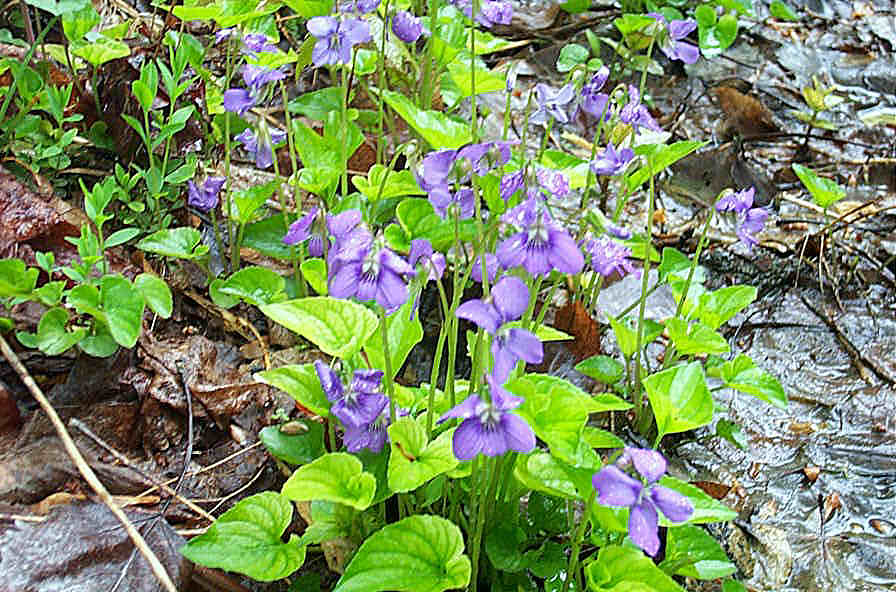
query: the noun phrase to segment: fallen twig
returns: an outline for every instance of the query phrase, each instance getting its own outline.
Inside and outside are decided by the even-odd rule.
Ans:
[[[168,592],[177,592],[177,588],[171,579],[165,568],[139,532],[124,513],[115,503],[112,497],[81,454],[61,419],[3,336],[0,334],[0,349],[8,362],[13,367],[28,390],[41,406],[55,428],[66,451],[85,480],[103,502],[121,523],[138,550],[148,562],[155,576]]]

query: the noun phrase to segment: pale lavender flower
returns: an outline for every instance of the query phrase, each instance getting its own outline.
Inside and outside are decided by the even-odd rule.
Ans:
[[[471,218],[475,212],[475,204],[474,195],[471,189],[465,188],[453,192],[446,186],[441,186],[429,192],[429,201],[432,205],[437,215],[443,219],[456,216],[461,220]]]
[[[236,113],[241,116],[245,114],[249,109],[255,106],[256,102],[254,97],[248,90],[240,88],[233,88],[225,91],[222,98],[222,105],[226,111]]]
[[[546,125],[551,118],[560,123],[567,123],[570,119],[569,110],[575,96],[575,89],[572,82],[554,91],[548,84],[540,83],[535,86],[535,94],[537,109],[530,117],[530,123]]]
[[[507,269],[519,266],[524,267],[530,274],[544,276],[554,269],[563,273],[574,274],[580,272],[584,264],[583,255],[568,232],[552,220],[543,203],[531,198],[504,214],[504,219],[518,227],[520,231],[506,239],[498,246],[496,254],[502,265]]]
[[[263,169],[270,167],[273,163],[273,147],[286,140],[286,132],[279,130],[271,129],[269,133],[270,144],[263,138],[263,134],[258,134],[250,128],[248,128],[234,138],[242,143],[245,149],[255,161],[257,167]]]
[[[510,322],[518,320],[527,309],[529,301],[529,290],[525,283],[515,276],[506,276],[495,284],[487,297],[483,299],[466,301],[457,308],[456,317],[471,321],[488,332],[492,337],[491,351],[494,359],[493,375],[500,382],[505,381],[515,365],[520,360],[535,364],[541,362],[543,357],[543,347],[539,339],[531,332],[525,329],[505,326]]]
[[[219,194],[226,181],[225,177],[217,176],[210,176],[206,178],[201,187],[197,187],[192,180],[188,181],[188,205],[202,211],[207,212],[215,208],[219,202]]]
[[[667,464],[665,458],[655,450],[627,448],[616,465],[608,465],[593,475],[592,484],[598,494],[598,502],[604,505],[629,508],[630,513],[628,522],[629,536],[633,542],[650,556],[655,556],[659,549],[658,526],[658,509],[670,522],[683,522],[689,519],[695,510],[688,498],[674,490],[656,483],[666,471]],[[621,470],[632,463],[640,478],[636,479]]]
[[[641,103],[639,90],[634,86],[630,84],[629,89],[629,102],[620,110],[619,117],[622,122],[628,124],[632,125],[637,134],[640,127],[645,127],[654,131],[662,131],[662,129],[653,118],[646,106]]]
[[[295,221],[290,225],[286,234],[282,239],[283,243],[292,246],[297,245],[312,238],[312,234],[311,229],[319,211],[319,206],[314,206],[308,213]],[[321,247],[320,253],[314,254],[310,254],[314,257],[320,257],[323,251]],[[311,250],[311,245],[309,242],[309,253]]]
[[[635,269],[629,259],[632,254],[629,248],[606,237],[601,237],[589,242],[588,251],[591,256],[591,267],[602,276],[608,277],[616,273],[623,277],[630,273],[640,274],[639,270]]]
[[[582,92],[582,108],[588,113],[598,118],[603,117],[607,120],[610,116],[609,110],[606,107],[609,100],[608,94],[600,92],[609,77],[609,68],[603,65],[595,74],[590,81],[583,85]]]
[[[339,11],[345,13],[365,14],[374,11],[380,4],[381,0],[345,0],[339,4]]]
[[[763,229],[769,213],[765,208],[759,207],[747,210],[742,216],[740,225],[736,232],[742,243],[750,250],[758,243],[756,236]]]
[[[319,16],[308,19],[306,26],[309,32],[318,40],[312,51],[312,59],[315,66],[320,67],[326,65],[347,64],[351,62],[352,49],[355,45],[367,42],[371,40],[369,25],[366,21],[356,18],[346,18],[342,19],[330,16]]]
[[[536,172],[536,178],[541,188],[545,190],[551,196],[558,198],[562,198],[568,195],[570,190],[569,180],[566,175],[558,171],[554,171],[546,169],[538,169]]]
[[[505,202],[509,200],[516,192],[524,187],[525,183],[525,173],[523,169],[521,169],[504,175],[500,184],[500,195]]]
[[[631,230],[614,224],[609,222],[606,227],[606,231],[611,235],[616,238],[623,240],[629,240],[632,236],[632,232]]]
[[[526,454],[535,448],[535,436],[533,430],[523,418],[509,412],[522,404],[523,399],[507,392],[492,375],[486,375],[490,391],[490,401],[485,401],[477,395],[472,395],[440,417],[440,423],[452,418],[460,418],[464,420],[455,430],[452,441],[455,457],[459,460],[471,460],[481,453],[489,457],[499,456],[510,450]]]
[[[490,0],[480,0],[479,11],[476,16],[476,21],[484,27],[490,28],[495,24],[501,24],[506,25],[510,24],[513,14],[513,9],[509,2]],[[472,18],[472,10],[473,4],[472,0],[451,0],[468,18]]]
[[[735,192],[726,194],[717,201],[714,208],[720,213],[731,212],[738,214],[744,213],[752,207],[754,201],[755,189],[752,185],[750,188]]]
[[[489,282],[493,283],[497,274],[502,268],[497,256],[491,253],[484,254],[486,266],[486,272]],[[482,256],[477,256],[471,269],[471,279],[478,283],[482,283]]]
[[[402,10],[397,12],[392,18],[392,31],[398,38],[407,43],[412,43],[417,41],[423,33],[423,26],[419,18],[407,11]]]
[[[315,360],[314,366],[324,392],[331,404],[330,413],[337,418],[346,426],[359,428],[374,421],[388,404],[388,398],[379,390],[383,372],[378,370],[356,370],[350,386],[347,391],[335,371],[319,360]]]
[[[268,43],[267,36],[261,33],[251,33],[243,36],[243,53],[255,56],[259,53],[268,53],[276,51],[277,47],[275,45]]]
[[[688,64],[694,64],[699,58],[699,50],[695,45],[681,41],[697,28],[697,22],[691,19],[666,21],[665,17],[658,13],[647,14],[657,20],[667,31],[660,38],[660,48],[667,57],[672,60],[679,60]]]
[[[237,29],[234,27],[229,27],[227,28],[223,28],[216,32],[214,44],[220,44],[224,39],[229,39]]]
[[[446,267],[446,261],[445,256],[441,253],[434,251],[429,240],[425,239],[414,239],[411,242],[408,258],[409,265],[414,268],[421,266],[426,273],[429,280],[435,281],[441,278]]]
[[[361,235],[357,239],[349,241],[347,245],[340,248],[335,257],[338,263],[335,270],[331,270],[328,288],[330,296],[337,298],[355,297],[361,301],[375,300],[389,314],[400,308],[408,300],[408,289],[404,277],[413,277],[416,273],[407,261],[376,241]]]
[[[624,171],[633,159],[635,155],[634,151],[630,148],[624,148],[617,151],[612,143],[608,143],[606,148],[601,153],[590,165],[592,171],[597,175],[612,176],[617,175]]]

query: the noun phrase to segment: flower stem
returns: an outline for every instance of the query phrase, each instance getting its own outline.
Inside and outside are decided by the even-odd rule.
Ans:
[[[396,421],[396,413],[394,397],[394,385],[389,347],[387,317],[384,309],[380,308],[381,329],[383,348],[385,371],[385,383],[386,393],[389,399],[390,422]]]
[[[640,300],[635,359],[635,382],[634,386],[637,391],[636,414],[639,421],[642,416],[643,393],[641,386],[641,359],[644,334],[644,319],[647,295],[649,287],[649,274],[651,265],[650,258],[650,253],[652,238],[652,229],[654,210],[654,202],[655,194],[653,164],[653,160],[648,160],[649,172],[650,172],[649,181],[647,218],[646,225],[644,266],[642,278],[641,296]]]
[[[377,56],[378,80],[379,92],[377,93],[378,113],[378,134],[376,161],[377,164],[382,164],[383,160],[385,140],[384,127],[384,100],[383,93],[386,87],[385,70],[385,50],[387,35],[387,22],[390,4],[390,0],[386,0],[384,8],[384,16],[382,24],[381,46]]]
[[[589,497],[585,505],[582,518],[573,537],[570,557],[566,576],[562,590],[562,592],[567,592],[572,578],[575,577],[578,589],[581,589],[581,584],[578,572],[579,558],[581,548],[584,537],[586,527],[590,520],[591,509],[594,503],[597,491],[592,488]]]

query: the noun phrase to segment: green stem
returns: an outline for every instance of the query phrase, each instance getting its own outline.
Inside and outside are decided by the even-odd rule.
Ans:
[[[470,64],[471,86],[471,136],[474,143],[478,141],[477,101],[476,92],[475,67],[476,52],[475,51],[475,41],[476,23],[475,18],[478,13],[480,8],[480,4],[479,0],[473,0],[471,12],[470,45]]]
[[[448,325],[447,317],[448,313],[448,305],[446,295],[440,278],[437,285],[440,296],[443,318],[443,323],[439,333],[438,340],[434,356],[434,361],[430,376],[430,386],[428,398],[426,428],[427,430],[427,441],[431,440],[433,423],[435,394],[436,384],[438,380],[445,341],[447,337],[448,333],[446,329]]]
[[[563,587],[562,592],[567,592],[572,578],[575,577],[578,589],[582,589],[582,585],[578,571],[580,552],[585,533],[586,527],[590,520],[591,509],[594,503],[596,495],[596,490],[592,488],[588,499],[585,505],[582,518],[573,536],[571,552],[566,576]]]
[[[643,394],[641,386],[641,360],[644,331],[644,318],[649,281],[649,274],[651,265],[650,258],[650,250],[652,239],[652,228],[654,209],[654,184],[653,161],[648,161],[650,175],[649,180],[648,203],[645,242],[645,253],[639,312],[635,359],[635,382],[634,387],[637,393],[636,416],[640,419],[642,415]]]
[[[389,399],[389,403],[390,421],[394,422],[397,418],[396,413],[394,395],[394,384],[389,347],[387,320],[386,314],[384,309],[380,308],[381,329],[383,348],[385,371],[385,381],[386,393]]]
[[[387,35],[387,21],[389,13],[390,0],[386,0],[384,8],[384,16],[382,24],[381,46],[377,56],[378,80],[379,92],[377,93],[378,113],[378,130],[376,164],[382,164],[385,143],[384,124],[384,99],[383,94],[386,87],[385,70],[385,64],[384,59]]]

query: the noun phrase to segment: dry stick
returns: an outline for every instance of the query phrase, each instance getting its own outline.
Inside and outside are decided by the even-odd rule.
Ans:
[[[0,334],[0,349],[7,360],[17,373],[24,384],[41,406],[56,430],[67,452],[81,474],[93,490],[121,523],[139,551],[148,562],[155,576],[168,592],[177,592],[177,588],[171,579],[165,568],[139,532],[115,502],[79,451],[61,419],[3,336]]]
[[[212,464],[204,467],[197,471],[188,473],[189,476],[195,476],[213,469],[226,463],[241,455],[261,446],[262,442],[259,441],[244,448],[239,450]],[[158,485],[149,488],[136,497],[141,497],[147,495],[159,489]],[[164,482],[165,485],[169,485],[177,481],[179,477],[175,477]]]
[[[215,522],[215,517],[192,501],[182,496],[176,491],[152,475],[145,472],[140,469],[124,455],[111,446],[101,438],[92,432],[84,423],[77,419],[71,419],[69,423],[89,437],[98,445],[104,449],[123,464],[157,487],[161,489],[170,496],[184,504],[197,514],[211,522]]]

